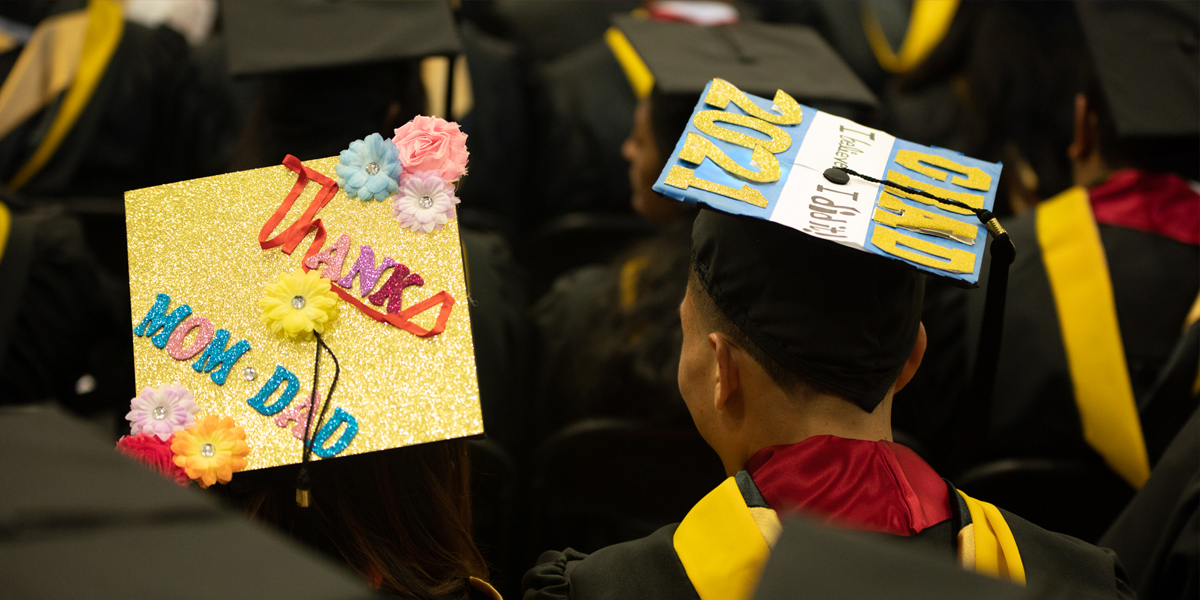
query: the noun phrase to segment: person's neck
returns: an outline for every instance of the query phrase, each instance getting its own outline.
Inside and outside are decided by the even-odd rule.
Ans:
[[[1111,170],[1104,160],[1100,157],[1098,152],[1085,158],[1072,161],[1072,172],[1074,184],[1089,189],[1104,182],[1109,177]]]
[[[891,414],[892,394],[890,391],[883,401],[869,414],[849,401],[836,396],[826,395],[816,396],[797,401],[783,397],[783,405],[793,410],[764,411],[751,417],[752,421],[745,430],[744,438],[727,457],[721,456],[727,471],[730,476],[741,470],[749,458],[762,449],[773,446],[796,444],[813,437],[829,435],[847,439],[874,441],[892,441]]]

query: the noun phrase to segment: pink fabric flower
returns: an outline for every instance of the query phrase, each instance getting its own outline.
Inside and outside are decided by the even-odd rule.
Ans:
[[[195,414],[200,408],[195,404],[193,393],[179,384],[170,384],[157,389],[147,387],[131,401],[131,409],[125,417],[131,424],[131,435],[152,434],[165,441],[175,432],[191,427],[195,424]]]
[[[173,462],[174,454],[171,448],[173,436],[163,440],[154,435],[143,434],[122,437],[117,443],[117,448],[121,453],[138,460],[150,468],[174,480],[176,484],[186,487],[189,480],[184,469],[178,466]]]
[[[393,215],[398,218],[403,226],[417,232],[429,233],[443,227],[448,221],[456,216],[454,206],[461,202],[454,194],[455,189],[453,185],[445,182],[438,174],[419,172],[405,177],[397,194],[393,196]]]
[[[410,122],[395,130],[395,136],[392,140],[399,152],[399,159],[403,166],[403,175],[409,175],[420,172],[436,173],[445,181],[452,182],[465,174],[468,155],[466,144],[467,135],[460,131],[458,124],[434,117],[417,116]]]

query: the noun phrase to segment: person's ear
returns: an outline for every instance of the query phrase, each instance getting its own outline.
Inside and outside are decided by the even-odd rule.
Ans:
[[[1073,161],[1082,162],[1096,151],[1098,133],[1097,118],[1095,112],[1089,104],[1085,94],[1080,93],[1075,96],[1074,126],[1073,139],[1067,151],[1068,157]]]
[[[716,360],[717,375],[714,390],[714,408],[718,411],[724,411],[731,397],[740,386],[738,364],[733,355],[734,347],[726,337],[717,333],[709,333],[708,342],[714,353]]]
[[[894,385],[894,391],[898,392],[909,383],[917,371],[922,361],[927,345],[927,336],[923,323],[920,323],[917,339]]]

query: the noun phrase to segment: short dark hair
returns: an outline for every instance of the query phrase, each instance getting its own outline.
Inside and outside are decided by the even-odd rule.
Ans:
[[[1131,168],[1160,172],[1170,172],[1192,180],[1200,178],[1200,151],[1197,147],[1196,135],[1123,137],[1119,136],[1114,116],[1093,63],[1087,75],[1083,92],[1087,99],[1089,108],[1097,114],[1100,155],[1110,169]]]
[[[688,287],[699,322],[713,332],[719,333],[729,338],[746,352],[790,398],[800,398],[818,395],[835,395],[824,388],[811,382],[786,368],[772,358],[748,337],[718,306],[701,283],[693,266],[689,270]]]

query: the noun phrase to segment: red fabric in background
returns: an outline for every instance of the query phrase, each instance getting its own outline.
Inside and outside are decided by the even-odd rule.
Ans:
[[[913,451],[904,446],[886,441],[853,440],[827,435],[813,437],[795,444],[766,447],[754,454],[745,467],[771,507],[781,512],[800,510],[832,524],[852,529],[874,531],[909,536],[951,517],[948,488],[939,475]]]
[[[1153,173],[1131,169],[1124,169],[1113,172],[1106,181],[1088,191],[1096,221],[1103,224],[1119,226],[1164,236],[1187,244],[1200,245],[1200,196],[1185,179],[1170,173]]]

